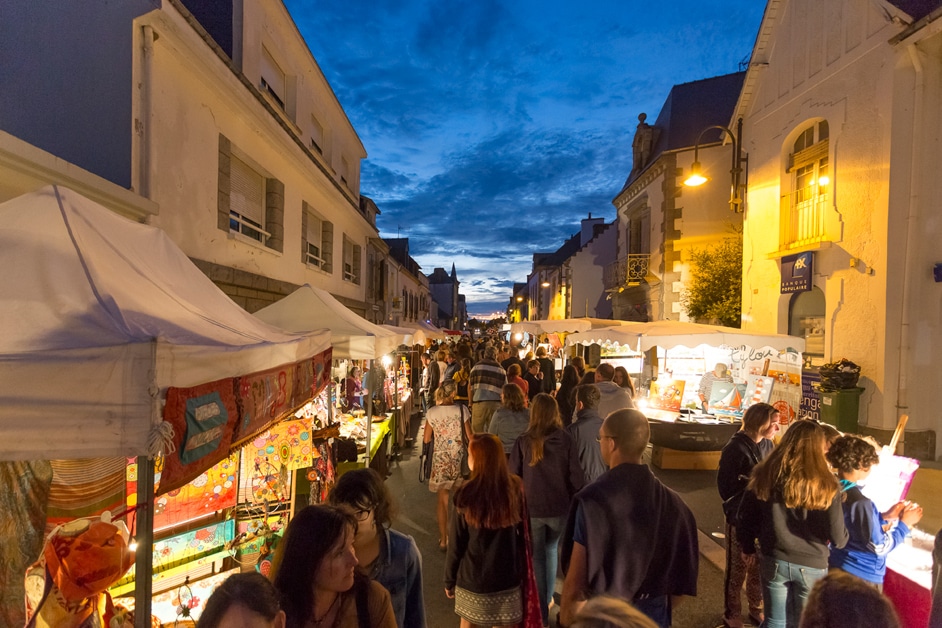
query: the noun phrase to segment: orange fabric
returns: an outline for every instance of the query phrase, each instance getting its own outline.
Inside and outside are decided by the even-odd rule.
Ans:
[[[99,594],[122,578],[133,562],[133,557],[124,538],[120,535],[117,526],[97,520],[76,534],[70,534],[66,526],[47,540],[43,554],[49,575],[63,597],[70,602],[76,602]]]

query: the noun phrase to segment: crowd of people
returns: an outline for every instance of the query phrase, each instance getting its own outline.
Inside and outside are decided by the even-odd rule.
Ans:
[[[511,625],[535,628],[553,623],[578,628],[671,626],[675,606],[697,593],[699,550],[695,517],[679,495],[661,483],[642,460],[651,435],[647,417],[634,407],[634,385],[628,373],[603,362],[592,371],[576,356],[558,374],[544,347],[524,357],[506,343],[462,341],[422,354],[421,392],[425,414],[423,442],[434,443],[428,489],[435,494],[439,548],[446,558],[442,586],[464,628]],[[808,421],[794,422],[775,445],[779,412],[767,403],[752,404],[721,455],[717,483],[726,519],[724,625],[782,627],[899,626],[894,610],[881,592],[887,553],[902,542],[922,516],[921,507],[904,501],[883,514],[858,488],[878,459],[873,442]],[[324,505],[309,506],[296,513],[277,548],[271,580],[254,573],[231,576],[210,598],[198,624],[202,628],[222,626],[425,628],[426,620],[421,556],[413,538],[391,529],[395,509],[382,478],[369,468],[343,473]],[[352,384],[343,390],[353,403],[362,390]]]

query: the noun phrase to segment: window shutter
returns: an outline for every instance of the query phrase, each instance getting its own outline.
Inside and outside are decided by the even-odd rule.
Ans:
[[[321,236],[322,240],[321,255],[324,262],[320,268],[328,273],[332,273],[333,245],[333,224],[328,221],[323,221],[321,227]]]
[[[230,209],[244,218],[252,220],[260,226],[264,225],[263,216],[265,181],[262,176],[237,157],[230,156]]]
[[[353,267],[354,283],[358,285],[361,283],[361,260],[362,250],[359,245],[353,245]]]
[[[261,69],[262,88],[267,90],[271,95],[275,97],[282,109],[284,109],[286,100],[286,76],[267,49],[263,47],[260,63]]]

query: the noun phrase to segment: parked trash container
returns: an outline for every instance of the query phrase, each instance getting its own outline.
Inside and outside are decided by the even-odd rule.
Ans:
[[[830,391],[819,391],[821,401],[820,408],[820,417],[822,421],[835,427],[842,433],[858,433],[859,401],[864,388],[855,387]]]

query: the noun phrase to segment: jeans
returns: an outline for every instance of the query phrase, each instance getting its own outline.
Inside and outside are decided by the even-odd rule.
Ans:
[[[548,625],[548,606],[554,591],[556,578],[558,555],[558,544],[564,522],[562,517],[537,518],[531,517],[531,539],[533,558],[533,567],[541,608],[543,626]]]
[[[659,628],[670,628],[672,624],[672,610],[670,596],[666,595],[633,600],[632,605],[657,624]]]
[[[761,572],[765,613],[763,628],[796,628],[799,624],[801,613],[810,592],[815,583],[826,575],[827,568],[813,568],[763,556],[761,560]]]

